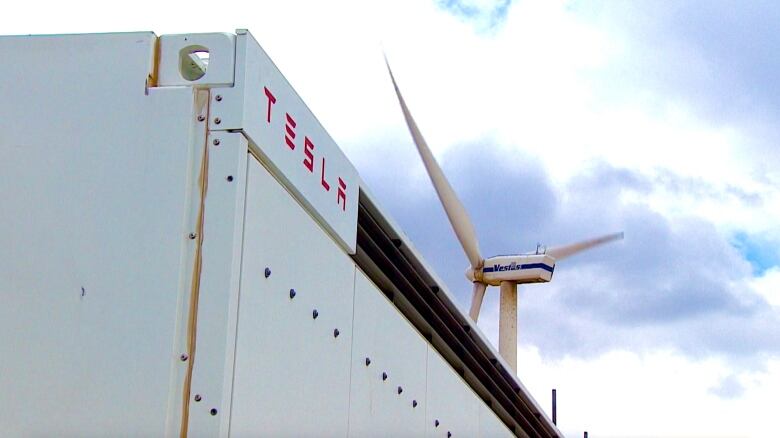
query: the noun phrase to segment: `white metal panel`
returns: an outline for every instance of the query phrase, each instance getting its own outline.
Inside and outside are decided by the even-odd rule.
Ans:
[[[250,160],[247,187],[245,233],[231,423],[231,436],[346,436],[348,423],[353,294],[355,269],[352,261],[266,169],[254,160]]]
[[[478,436],[479,412],[479,407],[482,403],[469,387],[431,346],[429,347],[427,365],[427,437],[448,437],[448,433],[453,437],[471,437]]]
[[[487,405],[483,403],[480,403],[479,410],[479,436],[484,438],[507,437],[513,437],[515,436]]]
[[[160,59],[158,85],[163,86],[195,86],[232,85],[234,80],[235,54],[235,35],[223,33],[200,33],[194,34],[164,35],[160,37]],[[196,51],[203,51],[208,52],[208,63],[203,76],[193,80],[189,80],[183,77],[181,70],[181,57]]]
[[[190,360],[194,360],[189,409],[189,436],[228,436],[234,351],[244,225],[244,204],[246,191],[247,143],[242,134],[217,131],[209,133],[205,146],[208,150],[208,178],[205,202],[202,253],[202,266],[199,288],[196,353]]]
[[[427,343],[382,293],[362,272],[358,271],[355,280],[355,292],[350,411],[350,435],[355,437],[374,436],[400,437],[425,435],[426,383]]]
[[[190,265],[183,255],[190,244],[184,224],[189,211],[185,198],[191,176],[185,164],[192,154],[193,95],[190,89],[149,90],[145,95],[145,81],[150,72],[155,36],[150,33],[0,38],[3,62],[0,66],[0,156],[0,334],[0,429],[3,435],[74,436],[120,435],[161,436],[165,431],[171,367],[179,366],[179,351],[173,351],[177,307],[182,284],[180,275]]]
[[[360,181],[356,170],[292,87],[250,34],[245,31],[236,35],[236,64],[235,87],[215,90],[209,129],[223,129],[242,130],[249,138],[255,151],[276,175],[348,252],[352,253],[356,250],[357,209]],[[216,101],[217,93],[222,100]]]

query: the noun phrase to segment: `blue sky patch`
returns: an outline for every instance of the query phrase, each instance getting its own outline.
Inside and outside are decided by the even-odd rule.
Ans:
[[[491,28],[503,22],[506,18],[509,7],[511,4],[511,0],[482,1],[464,0],[438,0],[437,2],[440,7],[454,15],[469,20],[478,22]]]
[[[731,244],[740,251],[743,256],[752,266],[756,274],[760,275],[772,267],[780,265],[780,257],[775,244],[759,237],[742,232],[739,232],[734,234],[731,240]]]

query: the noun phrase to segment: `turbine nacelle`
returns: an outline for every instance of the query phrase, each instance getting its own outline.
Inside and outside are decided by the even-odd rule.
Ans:
[[[523,254],[519,255],[496,256],[484,260],[482,268],[475,269],[470,266],[466,271],[466,276],[469,281],[482,283],[493,286],[498,286],[503,281],[509,281],[517,284],[551,282],[556,260],[548,254]]]

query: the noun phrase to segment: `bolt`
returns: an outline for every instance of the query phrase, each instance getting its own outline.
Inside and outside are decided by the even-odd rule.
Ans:
[[[216,146],[220,145],[220,143],[221,143],[219,139],[214,139],[213,141],[213,145]]]
[[[387,380],[388,376],[386,372],[383,372],[382,375],[382,380],[385,381]]]
[[[439,425],[440,424],[438,419],[436,419],[434,423],[435,427],[438,427]]]
[[[317,318],[319,314],[317,310],[315,308],[312,313],[313,320]]]
[[[181,354],[180,356],[180,360],[183,361],[187,361],[188,359],[188,355],[186,354]]]
[[[232,182],[233,181],[233,177],[232,175],[228,175],[230,176],[226,176],[228,177],[226,178],[228,182]]]
[[[366,357],[365,360],[365,365],[368,366],[369,366],[371,362],[370,358]]]
[[[194,240],[197,236],[197,234],[193,232],[191,232],[192,233],[189,233],[188,237],[190,238],[188,239]]]
[[[220,101],[222,101],[222,96],[220,95],[216,95],[215,100],[219,102]]]
[[[199,402],[203,399],[202,398],[201,395],[197,394],[194,397],[194,401]]]
[[[413,400],[412,403],[413,408],[416,408],[418,404],[416,400]]]
[[[266,279],[267,278],[271,275],[271,271],[269,267],[266,267],[264,271],[264,275]]]
[[[336,328],[333,333],[334,337],[338,337],[340,333],[338,329]]]
[[[214,123],[218,125],[221,123],[221,119],[218,117],[214,119]]]
[[[397,391],[398,394],[400,395],[403,391],[402,387],[400,386],[398,386]]]
[[[197,119],[199,122],[203,122],[205,120],[205,116],[201,115],[198,115]]]
[[[293,299],[296,295],[296,291],[294,289],[290,289],[289,294],[290,299]]]
[[[213,416],[216,416],[218,412],[219,411],[215,408],[213,408],[210,410],[210,414]]]

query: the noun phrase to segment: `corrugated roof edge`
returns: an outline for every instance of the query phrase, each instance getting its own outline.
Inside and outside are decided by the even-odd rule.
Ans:
[[[360,195],[360,205],[371,213],[374,219],[379,219],[379,224],[384,232],[401,243],[399,249],[404,255],[415,267],[416,272],[422,276],[429,285],[438,287],[437,295],[445,305],[447,310],[462,324],[468,327],[476,346],[492,361],[496,361],[494,366],[500,369],[502,377],[508,380],[509,384],[518,388],[518,394],[526,405],[532,408],[532,414],[543,423],[546,430],[553,436],[564,436],[552,422],[527,389],[488,340],[486,336],[472,319],[459,308],[453,296],[448,290],[444,283],[430,266],[390,215],[381,209],[372,193],[363,184]],[[456,369],[464,363],[453,364],[449,357],[448,352],[439,351]],[[469,383],[478,395],[481,391],[469,382]],[[501,412],[495,412],[501,417]]]

